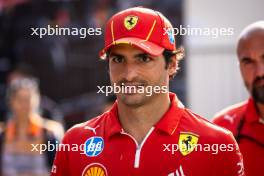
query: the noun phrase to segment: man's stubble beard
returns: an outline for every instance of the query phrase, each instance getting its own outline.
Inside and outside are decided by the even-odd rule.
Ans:
[[[264,80],[264,77],[258,77],[253,81],[252,86],[252,90],[250,90],[249,85],[246,81],[245,84],[251,95],[255,102],[258,103],[264,104],[264,85],[258,86],[256,85],[258,81],[262,80],[263,78]]]

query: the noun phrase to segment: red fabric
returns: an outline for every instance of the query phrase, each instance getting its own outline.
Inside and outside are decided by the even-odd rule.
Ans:
[[[231,132],[223,129],[194,114],[187,109],[183,107],[174,94],[170,93],[171,105],[169,109],[155,126],[152,132],[145,141],[141,149],[138,167],[135,169],[136,148],[136,143],[130,135],[124,133],[118,119],[117,103],[115,103],[112,109],[102,115],[82,124],[75,126],[67,132],[63,140],[63,144],[76,144],[81,145],[88,139],[93,136],[99,136],[103,138],[104,142],[104,147],[102,152],[97,156],[92,157],[80,154],[80,152],[58,151],[54,163],[52,176],[74,176],[85,175],[92,166],[97,167],[97,169],[109,176],[173,176],[171,175],[183,176],[244,176],[244,173],[238,174],[242,166],[239,166],[242,162],[240,151],[236,148],[231,151],[220,151],[216,154],[208,151],[193,151],[185,156],[177,150],[173,155],[171,151],[165,150],[164,144],[178,144],[180,134],[187,133],[198,136],[198,144],[219,144],[223,144],[237,146]],[[91,130],[87,130],[91,127],[95,128],[96,134]]]
[[[213,122],[221,126],[231,130],[237,136],[237,128],[240,121],[244,118],[244,122],[240,130],[239,145],[242,154],[243,154],[245,170],[246,175],[249,176],[264,175],[263,165],[264,159],[264,124],[259,121],[260,117],[256,111],[254,100],[250,99],[246,102],[244,102],[237,105],[232,106],[216,115],[216,116],[213,120]]]
[[[105,46],[103,50],[99,54],[100,57],[102,57],[108,49],[112,46],[116,44],[123,43],[135,45],[151,55],[157,56],[161,54],[166,49],[174,51],[176,50],[174,35],[172,26],[170,22],[164,16],[157,12],[153,10],[145,8],[139,7],[134,7],[136,8],[131,8],[120,12],[116,14],[111,18],[107,21],[105,32]],[[126,21],[130,19],[132,16],[135,20],[132,22],[133,26],[131,29],[126,27]],[[169,33],[168,29],[171,29]]]

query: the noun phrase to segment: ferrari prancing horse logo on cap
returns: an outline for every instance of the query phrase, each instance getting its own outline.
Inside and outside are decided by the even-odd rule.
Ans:
[[[136,26],[138,19],[138,17],[136,16],[130,15],[126,17],[125,17],[124,21],[124,25],[127,30],[130,30]]]

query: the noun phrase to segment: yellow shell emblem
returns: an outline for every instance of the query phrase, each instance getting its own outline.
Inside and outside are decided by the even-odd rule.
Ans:
[[[93,163],[89,165],[84,169],[84,170],[82,174],[82,176],[107,176],[107,172],[105,168],[102,164],[98,163]]]
[[[198,142],[199,136],[195,134],[189,133],[181,133],[179,137],[178,146],[179,144],[179,150],[182,155],[185,156],[191,153],[195,148]]]
[[[126,17],[125,17],[124,21],[124,25],[127,30],[130,30],[135,27],[138,21],[138,17],[136,16],[130,15]]]

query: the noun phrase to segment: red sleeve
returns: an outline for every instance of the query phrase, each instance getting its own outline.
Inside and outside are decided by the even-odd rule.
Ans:
[[[243,159],[237,143],[236,142],[230,131],[229,134],[226,134],[223,140],[219,143],[218,144],[218,149],[219,153],[215,155],[215,160],[213,157],[214,164],[213,168],[214,167],[213,171],[215,176],[245,176],[244,169]]]
[[[228,116],[228,119],[224,117],[226,116],[224,115],[216,117],[215,116],[212,120],[212,122],[215,124],[229,130],[230,131],[235,135],[234,133],[235,133],[237,129],[236,128],[238,125],[237,120],[233,118],[234,117],[227,114],[225,115]]]
[[[56,154],[51,171],[51,176],[71,176],[69,169],[69,166],[67,154],[67,149],[66,151],[60,150],[59,149],[56,153]],[[67,144],[66,140],[66,136],[65,135],[62,141],[62,144]]]

